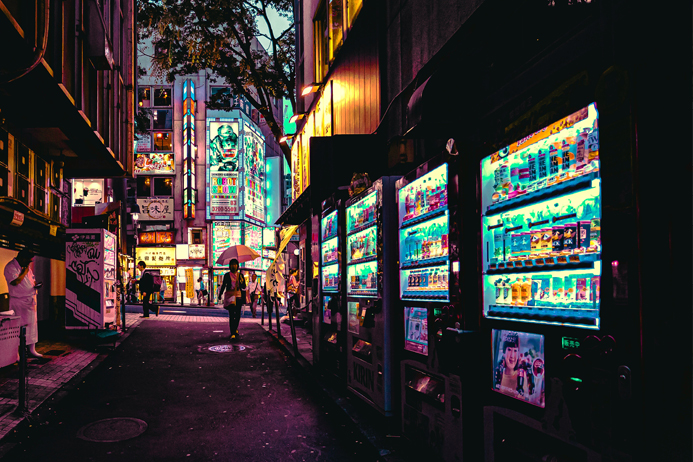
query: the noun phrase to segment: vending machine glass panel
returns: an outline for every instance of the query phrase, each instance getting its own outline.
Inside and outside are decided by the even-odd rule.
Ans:
[[[493,329],[493,390],[503,394],[539,407],[545,408],[545,401],[544,336],[539,334]]]
[[[377,280],[377,261],[371,261],[348,266],[347,271],[347,275],[349,282],[347,289],[347,294],[356,297],[377,297],[378,293]]]
[[[375,224],[376,220],[376,212],[377,190],[375,190],[366,196],[361,200],[353,204],[347,208],[347,235],[369,227]]]
[[[332,296],[326,295],[324,296],[323,297],[323,322],[329,324],[331,323],[332,315],[330,303],[332,299]]]
[[[419,307],[405,307],[405,350],[410,351],[424,355],[428,355],[428,334],[427,317],[428,309]]]
[[[598,114],[595,103],[483,159],[481,163],[482,188],[483,280],[483,314],[487,318],[595,329],[600,327],[601,232],[601,186],[599,154]]]
[[[404,227],[436,215],[447,209],[448,199],[448,192],[447,188],[448,180],[448,164],[445,163],[405,186],[399,190],[398,196],[399,226]]]
[[[347,239],[347,260],[348,264],[368,261],[377,257],[377,226],[372,226],[368,228],[351,235]]]
[[[338,215],[336,210],[322,218],[321,226],[322,228],[322,241],[324,242],[338,236],[338,220],[337,222]]]

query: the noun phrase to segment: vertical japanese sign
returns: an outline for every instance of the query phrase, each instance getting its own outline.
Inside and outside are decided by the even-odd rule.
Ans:
[[[183,153],[184,157],[183,164],[183,205],[184,219],[191,219],[195,218],[196,191],[196,174],[195,170],[196,152],[197,151],[195,137],[195,86],[192,80],[189,79],[185,81],[183,88]]]
[[[186,268],[185,272],[186,282],[186,298],[191,299],[195,296],[194,290],[194,274],[192,268]]]
[[[207,165],[208,177],[207,182],[208,216],[223,215],[229,217],[238,215],[239,211],[239,142],[239,120],[207,120]]]
[[[260,255],[262,255],[262,228],[258,226],[247,223],[244,223],[244,245],[254,250]],[[262,263],[260,258],[242,264],[243,268],[261,269],[261,265]]]
[[[301,173],[301,139],[300,135],[296,137],[291,149],[291,179],[292,183],[291,188],[292,200],[295,200],[301,193],[303,189],[302,188],[303,183]]]
[[[245,197],[245,216],[259,221],[265,223],[265,193],[264,189],[265,173],[265,144],[264,137],[249,124],[245,123],[244,128],[244,175]]]

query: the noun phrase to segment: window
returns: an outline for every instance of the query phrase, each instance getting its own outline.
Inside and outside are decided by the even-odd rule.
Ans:
[[[153,196],[162,197],[173,197],[173,177],[167,177],[137,176],[137,196],[141,198]]]
[[[154,151],[164,151],[169,152],[173,150],[172,145],[172,132],[154,132]]]
[[[138,90],[138,101],[139,107],[142,107],[147,108],[151,106],[150,95],[150,91],[152,90],[148,87],[140,87]]]
[[[212,98],[210,106],[217,108],[230,108],[232,107],[230,87],[211,87],[210,91]],[[215,100],[214,97],[218,98],[220,99]]]
[[[173,196],[173,182],[172,178],[153,178],[153,196]]]
[[[202,229],[190,229],[190,244],[202,244]]]
[[[137,131],[140,135],[137,148],[141,152],[147,152],[153,150],[159,152],[173,152],[173,135],[172,128],[173,124],[172,91],[172,87],[150,86],[143,86],[138,88],[138,105],[142,110],[138,112],[135,119]]]
[[[156,130],[168,130],[172,129],[172,117],[173,111],[170,109],[157,109],[153,111],[153,128]]]
[[[346,27],[351,28],[356,17],[360,11],[362,6],[363,0],[346,0],[347,4],[347,11],[348,23]]]
[[[327,74],[330,66],[336,57],[346,37],[348,31],[352,26],[362,7],[363,0],[325,0],[318,9],[314,21],[315,81],[320,83]]]

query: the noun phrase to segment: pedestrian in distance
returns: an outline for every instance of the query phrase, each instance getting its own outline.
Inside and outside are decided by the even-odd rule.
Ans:
[[[257,279],[257,276],[255,272],[251,273],[250,281],[248,284],[248,293],[250,297],[250,301],[252,317],[256,319],[256,311],[258,296],[258,292],[260,287],[260,283]]]
[[[167,289],[167,285],[165,279],[162,279],[162,283],[161,284],[159,293],[160,297],[160,302],[163,303],[165,294],[165,292]]]
[[[229,313],[230,339],[235,340],[239,338],[238,327],[240,322],[242,305],[245,298],[246,282],[243,274],[239,272],[239,263],[237,259],[232,259],[229,264],[229,272],[225,273],[221,287],[220,286],[218,297],[223,299],[223,306]]]
[[[158,305],[155,309],[151,303],[151,298],[154,291],[154,280],[152,274],[146,270],[146,264],[144,261],[140,261],[137,266],[141,273],[141,277],[136,283],[139,287],[139,289],[143,296],[143,313],[142,318],[148,318],[150,311],[155,313],[157,317],[159,313]]]
[[[207,297],[208,292],[205,288],[204,280],[200,277],[197,282],[199,283],[197,294],[198,301],[198,305],[204,305],[205,299],[206,295]]]
[[[32,269],[30,267],[34,255],[27,249],[22,249],[13,260],[12,260],[4,267],[4,275],[8,284],[9,300],[9,309],[14,311],[16,315],[20,316],[21,325],[26,325],[26,342],[30,355],[37,358],[43,357],[36,351],[35,346],[38,341],[37,308],[36,292],[42,286],[42,282],[36,283]]]
[[[299,293],[299,284],[298,269],[294,269],[290,271],[290,276],[287,287],[288,298],[287,309],[287,316],[289,315],[288,310],[291,309],[294,316],[298,314],[299,303],[298,299]]]

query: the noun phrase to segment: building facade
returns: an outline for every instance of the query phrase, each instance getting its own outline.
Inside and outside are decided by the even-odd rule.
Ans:
[[[105,203],[114,199],[103,179],[131,175],[133,170],[134,65],[134,2],[130,0],[75,0],[60,2],[11,0],[0,2],[0,35],[4,44],[0,69],[0,197],[2,220],[0,228],[0,267],[4,267],[20,248],[30,248],[36,255],[33,271],[45,286],[38,294],[38,320],[63,325],[65,297],[65,231],[72,223],[71,210],[73,198],[92,203],[91,216],[97,201]],[[0,283],[2,307],[7,303],[7,289],[3,278]],[[99,178],[98,184],[82,178]]]
[[[138,64],[148,71],[138,82],[138,109],[149,118],[142,133],[138,134],[135,157],[135,178],[130,190],[135,193],[140,212],[138,216],[136,261],[142,260],[161,271],[169,287],[164,299],[185,303],[194,302],[186,291],[186,281],[202,278],[210,294],[214,294],[227,267],[215,263],[223,250],[232,245],[243,244],[262,254],[264,247],[274,246],[273,234],[262,230],[273,226],[286,200],[284,190],[285,164],[281,150],[260,114],[243,97],[233,94],[230,86],[218,82],[207,72],[176,78],[172,84],[165,84],[150,76],[151,66],[145,47]],[[244,270],[262,275],[271,261],[265,257],[241,265]],[[273,108],[278,120],[283,120],[282,100],[275,100]],[[216,105],[209,102],[213,95],[225,97]]]

